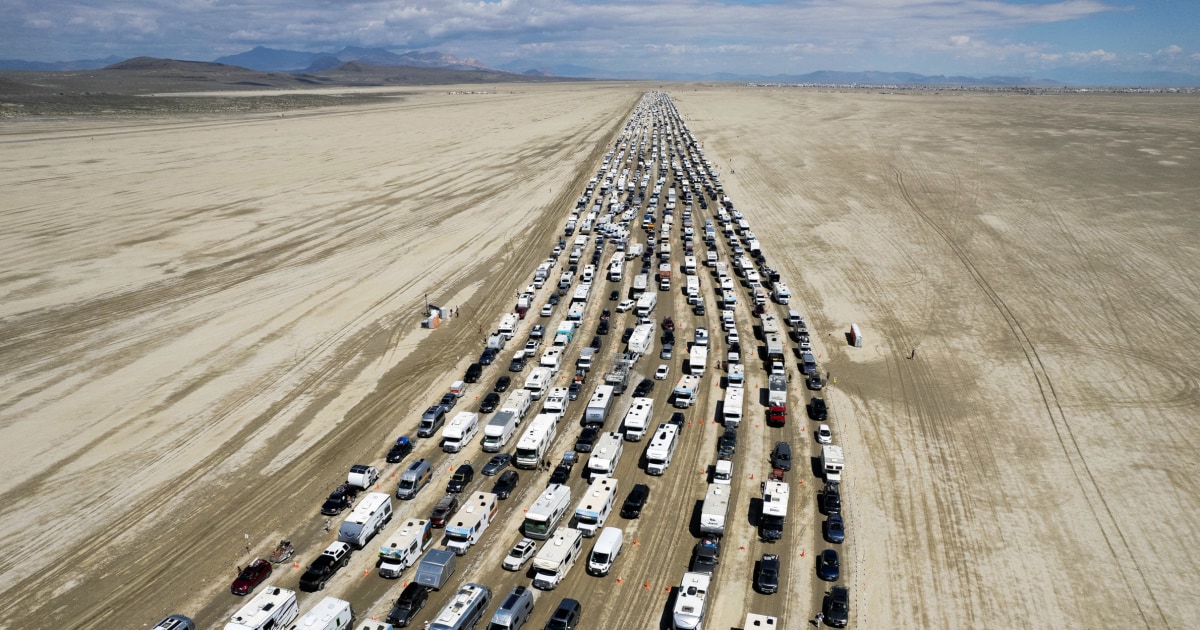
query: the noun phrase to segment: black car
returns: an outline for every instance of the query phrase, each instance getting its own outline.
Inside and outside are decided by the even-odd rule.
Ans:
[[[771,464],[773,468],[785,471],[789,471],[791,467],[791,452],[790,443],[783,441],[779,441],[775,446],[771,454]]]
[[[408,627],[415,618],[417,613],[424,607],[428,599],[429,588],[414,581],[408,584],[397,599],[391,611],[387,616],[386,622],[398,627]]]
[[[844,523],[841,515],[836,513],[829,515],[822,525],[823,535],[826,541],[836,544],[844,543],[845,534]]]
[[[610,325],[608,319],[602,319],[599,323],[596,331],[598,335],[606,335],[609,333]]]
[[[413,443],[407,436],[400,436],[395,442],[386,455],[386,461],[390,463],[396,463],[400,462],[413,451]]]
[[[675,335],[673,330],[665,330],[661,336],[661,342],[664,344],[671,343],[672,345],[675,341]]]
[[[451,393],[446,393],[441,399],[438,404],[444,406],[447,412],[452,409],[458,403],[458,398],[455,394]]]
[[[727,427],[718,440],[717,450],[719,459],[732,459],[736,449],[737,433],[735,427]]]
[[[824,382],[818,373],[814,372],[806,378],[806,386],[809,390],[818,391],[822,389],[824,385]]]
[[[609,301],[614,301],[618,300],[620,295],[618,290],[613,290],[612,292],[611,290],[609,297]]]
[[[827,407],[823,398],[819,397],[813,397],[808,404],[807,408],[809,417],[815,421],[823,421],[827,420]]]
[[[555,305],[559,304],[560,300],[558,293],[552,293],[548,299],[548,303],[551,305]]]
[[[600,434],[600,428],[596,426],[585,426],[581,432],[575,444],[574,449],[577,452],[591,452]]]
[[[636,387],[633,394],[634,397],[647,397],[653,389],[654,385],[654,381],[651,379],[643,379]]]
[[[627,327],[624,331],[621,338],[621,343],[627,343],[632,336],[634,331],[634,327]]]
[[[327,516],[331,516],[339,514],[344,510],[351,507],[358,493],[358,488],[347,484],[342,484],[335,489],[328,497],[321,508],[321,513]]]
[[[572,468],[573,467],[565,463],[560,463],[553,470],[549,480],[549,484],[565,484],[569,481]]]
[[[779,581],[780,561],[778,555],[774,554],[763,554],[759,564],[759,570],[755,580],[755,587],[760,593],[767,594],[773,594],[777,592]]]
[[[821,552],[817,559],[817,574],[820,579],[826,581],[837,581],[840,575],[840,564],[837,551],[833,549],[826,549]]]
[[[700,542],[695,545],[689,569],[689,571],[702,573],[713,574],[719,561],[719,542],[715,545]]]
[[[705,307],[703,302],[700,302],[693,306],[692,311],[694,315],[699,316],[705,316]]]
[[[474,479],[474,469],[471,464],[463,463],[456,469],[447,485],[446,490],[449,493],[460,493],[464,491],[466,487]]]
[[[577,381],[572,382],[568,388],[568,399],[572,401],[577,400],[578,397],[582,389],[582,385]]]
[[[575,630],[579,625],[581,618],[581,606],[579,602],[573,599],[568,598],[564,598],[545,625],[543,630]]]
[[[826,483],[823,489],[821,499],[821,510],[825,515],[840,514],[841,510],[841,501],[839,488],[838,484]]]
[[[669,423],[674,425],[682,429],[685,423],[685,415],[681,412],[674,412],[670,418]]]
[[[491,365],[495,360],[498,354],[498,349],[489,347],[484,349],[479,358],[478,365],[483,366]]]
[[[498,474],[511,463],[512,459],[511,455],[504,453],[500,453],[493,456],[480,472],[485,476],[494,476]]]
[[[518,352],[513,358],[510,363],[509,370],[511,372],[521,372],[526,368],[527,362],[523,352]]]
[[[823,603],[824,623],[832,627],[841,628],[846,627],[848,623],[849,609],[849,594],[847,588],[839,586],[834,586],[825,596]]]
[[[498,378],[494,386],[493,391],[496,392],[505,392],[511,384],[511,377],[505,375]]]
[[[626,518],[638,518],[647,501],[650,494],[650,488],[645,484],[635,484],[621,507],[621,515]]]
[[[508,498],[518,485],[519,481],[519,474],[514,470],[505,470],[498,478],[492,489],[492,493],[502,500]]]
[[[596,350],[601,350],[601,340],[599,335],[597,335],[592,338],[588,346]]]
[[[482,401],[479,408],[479,413],[493,413],[500,403],[500,397],[498,393],[494,392],[489,392]]]
[[[608,308],[604,308],[601,313],[600,317],[601,321],[605,321],[609,320],[611,316],[611,312]]]
[[[483,358],[481,355],[481,361],[479,362],[470,364],[467,369],[464,375],[464,383],[477,383],[482,375],[482,362]]]

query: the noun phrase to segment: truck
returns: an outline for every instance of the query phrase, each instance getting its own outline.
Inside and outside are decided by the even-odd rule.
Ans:
[[[611,409],[614,397],[614,386],[605,384],[597,386],[585,409],[584,418],[584,424],[603,425]]]
[[[700,383],[700,377],[693,374],[686,374],[681,376],[673,392],[673,406],[682,409],[691,407],[696,402]]]
[[[413,519],[409,518],[384,542],[380,549],[379,575],[385,578],[394,579],[400,577],[403,570],[417,563],[421,554],[429,547],[433,539],[431,521],[427,519]]]
[[[554,534],[553,538],[543,545],[533,560],[533,567],[536,572],[532,584],[536,588],[544,590],[552,590],[564,579],[579,557],[582,547],[582,535],[579,530],[567,527],[558,529]]]
[[[703,376],[706,367],[708,352],[707,345],[693,344],[689,352],[689,361],[688,368],[690,374],[699,377]]]
[[[610,370],[605,374],[604,379],[605,385],[610,387],[613,394],[618,395],[622,393],[627,389],[629,377],[631,373],[631,364],[621,359],[616,359]]]
[[[455,553],[446,549],[430,549],[418,565],[415,575],[414,580],[417,583],[435,590],[439,590],[455,572],[457,559]]]
[[[654,402],[653,398],[639,397],[633,399],[623,421],[624,436],[627,441],[640,441],[648,430],[648,426],[653,412]]]
[[[790,491],[788,484],[782,481],[766,481],[763,485],[763,494],[761,514],[759,521],[759,534],[761,539],[766,542],[773,542],[781,540],[787,514]]]
[[[768,396],[769,408],[768,422],[774,426],[782,426],[786,423],[787,409],[787,397],[788,399],[786,377],[779,375],[772,375],[768,376],[769,388]]]
[[[501,410],[510,410],[516,412],[519,420],[524,420],[531,405],[532,397],[529,391],[522,389],[511,392],[501,408]]]
[[[334,542],[329,545],[308,567],[299,580],[299,586],[302,591],[312,592],[324,589],[327,583],[337,571],[348,564],[352,553],[352,547],[346,542]]]
[[[657,303],[657,293],[649,292],[639,296],[635,305],[635,312],[638,317],[648,317],[655,307]]]
[[[492,453],[499,452],[516,431],[520,421],[520,416],[516,409],[501,409],[484,428],[482,442],[482,451]]]
[[[646,464],[646,473],[650,475],[661,476],[669,466],[673,458],[676,446],[679,427],[673,424],[664,423],[659,425],[645,452]]]
[[[445,528],[445,534],[447,539],[446,548],[460,556],[465,555],[468,549],[478,542],[496,516],[498,508],[496,495],[488,492],[475,492],[463,504],[453,518],[447,521]]]
[[[728,508],[729,493],[730,487],[722,484],[710,483],[708,487],[701,511],[700,526],[700,532],[720,535],[724,533]]]
[[[602,475],[594,478],[578,504],[575,513],[575,527],[586,537],[593,537],[604,526],[616,500],[618,488],[618,483],[616,479],[607,475]]]
[[[292,628],[292,630],[349,630],[352,623],[353,611],[350,602],[332,597],[325,597],[311,610],[304,614]]]
[[[743,411],[744,393],[744,388],[729,388],[726,392],[722,408],[723,422],[726,427],[737,427],[740,423]]]
[[[393,514],[392,508],[391,497],[385,493],[374,492],[368,494],[343,522],[339,528],[338,537],[339,541],[351,544],[360,549],[389,522]]]
[[[478,413],[474,412],[463,411],[456,414],[444,427],[442,433],[442,448],[445,453],[457,453],[475,437],[479,430]]]
[[[571,492],[569,486],[562,484],[550,484],[526,511],[522,529],[525,536],[538,540],[545,540],[549,538],[556,527],[568,510],[571,499]]]
[[[653,342],[654,328],[654,324],[639,324],[635,328],[627,344],[628,350],[639,355],[643,355],[648,352]]]
[[[542,413],[554,415],[559,419],[564,415],[568,404],[568,388],[562,387],[549,388],[543,408]]]
[[[553,414],[540,413],[533,420],[529,426],[519,439],[516,446],[512,463],[517,467],[525,469],[536,469],[542,461],[556,435],[557,416]]]
[[[296,592],[275,586],[268,585],[253,598],[239,609],[225,626],[225,630],[264,630],[283,627],[295,620],[298,615]]]
[[[843,450],[841,446],[827,444],[822,446],[821,466],[824,473],[825,481],[832,483],[839,483],[841,479],[841,475],[844,468],[844,457]]]

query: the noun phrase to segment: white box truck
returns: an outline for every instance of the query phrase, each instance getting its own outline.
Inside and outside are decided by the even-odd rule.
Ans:
[[[582,535],[579,530],[567,527],[556,530],[552,538],[542,546],[533,560],[533,566],[536,572],[532,584],[536,588],[543,590],[553,590],[564,579],[579,557],[582,547]]]
[[[427,519],[407,519],[383,544],[380,549],[379,575],[385,578],[394,579],[400,577],[403,570],[416,564],[422,554],[430,545],[433,539],[431,521]]]
[[[475,492],[463,504],[455,515],[446,522],[445,533],[447,540],[446,547],[457,555],[465,555],[468,549],[478,542],[496,516],[498,508],[496,495],[488,492]]]
[[[444,427],[442,433],[442,448],[445,453],[456,453],[462,450],[476,435],[479,429],[478,421],[479,417],[477,412],[462,411],[455,415]]]

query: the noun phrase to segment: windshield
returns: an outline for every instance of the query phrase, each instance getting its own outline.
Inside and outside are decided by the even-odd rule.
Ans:
[[[524,529],[527,535],[544,535],[548,533],[549,529],[549,524],[544,521],[526,518],[524,525]]]
[[[594,552],[592,556],[593,562],[600,564],[608,563],[609,559],[609,555],[606,553],[598,552]]]

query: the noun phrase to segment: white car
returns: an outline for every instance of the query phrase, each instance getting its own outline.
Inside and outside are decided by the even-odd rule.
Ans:
[[[736,343],[740,343],[740,338],[737,330],[734,328],[728,332],[727,339],[727,343],[731,345]]]
[[[624,300],[618,304],[616,308],[617,312],[626,312],[632,309],[635,304],[633,300]]]
[[[814,433],[819,444],[830,444],[832,441],[832,434],[829,425],[825,424],[820,424],[818,430]]]
[[[698,327],[694,333],[694,344],[701,346],[708,346],[708,342],[709,338],[707,329],[703,327]]]
[[[668,365],[664,364],[660,364],[655,372],[654,377],[657,380],[664,380],[667,378],[669,371]]]
[[[552,315],[553,309],[553,305],[545,304],[541,309],[540,313],[542,317],[548,317]]]
[[[510,551],[503,560],[502,567],[507,570],[514,571],[518,571],[533,557],[536,552],[536,544],[532,539],[526,538],[522,538]]]

